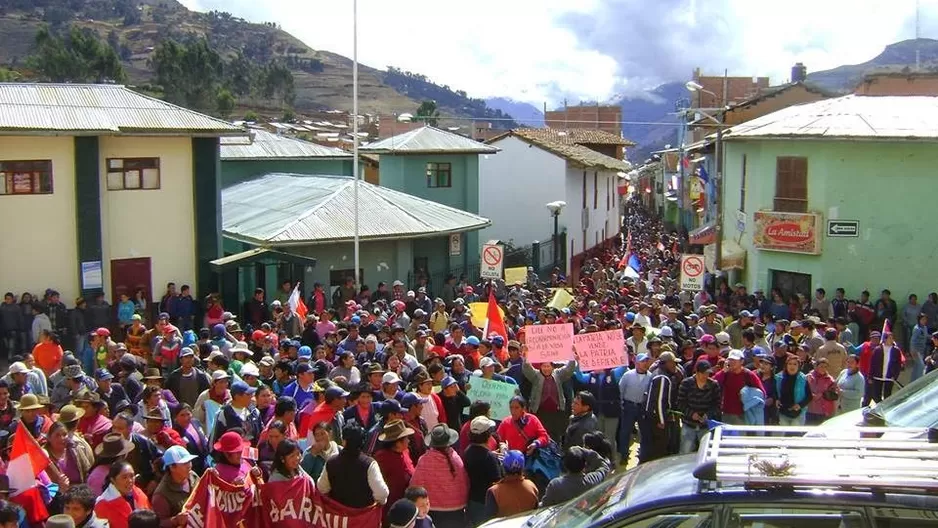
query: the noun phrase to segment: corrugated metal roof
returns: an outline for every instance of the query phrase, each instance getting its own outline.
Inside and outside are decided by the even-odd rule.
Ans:
[[[492,154],[498,152],[498,148],[475,141],[469,138],[430,126],[424,126],[395,136],[374,142],[359,149],[364,152],[383,154],[451,153],[455,154],[464,153],[485,153]]]
[[[510,131],[518,135],[523,135],[527,137],[536,138],[563,144],[582,144],[629,146],[634,146],[635,143],[619,136],[605,131],[592,129],[580,129],[576,128],[565,129],[523,127]],[[498,136],[488,141],[497,140]]]
[[[938,139],[938,96],[865,96],[849,95],[785,108],[728,129],[724,136],[726,140],[750,138],[806,138],[847,139],[858,138],[881,139]]]
[[[277,173],[239,184],[222,190],[222,214],[223,234],[232,239],[270,246],[348,241],[354,238],[354,179],[350,177],[288,174]],[[481,229],[492,224],[488,219],[448,206],[361,181],[359,187],[360,239],[381,240],[426,237]]]
[[[504,135],[492,139],[491,141],[496,142],[509,136],[513,136],[561,157],[575,164],[589,169],[608,170],[619,172],[624,172],[631,169],[631,164],[627,161],[620,160],[595,151],[585,146],[551,140],[548,135],[527,133],[528,131],[537,129],[515,129]]]
[[[7,131],[103,132],[110,133],[142,133],[146,132],[188,134],[227,135],[239,135],[245,133],[242,129],[230,123],[135,92],[121,85],[54,84],[0,83],[0,130]]]
[[[233,137],[221,139],[220,155],[222,160],[252,160],[275,159],[352,159],[352,154],[340,149],[272,133],[262,129],[251,129],[253,136],[253,141],[246,137]]]

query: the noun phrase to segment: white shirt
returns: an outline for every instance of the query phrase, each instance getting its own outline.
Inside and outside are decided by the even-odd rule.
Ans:
[[[372,493],[373,497],[377,503],[382,504],[386,503],[389,495],[389,489],[384,479],[377,462],[372,461],[367,470],[367,480]],[[328,495],[331,490],[331,485],[328,474],[328,470],[325,466],[317,482],[318,491]]]

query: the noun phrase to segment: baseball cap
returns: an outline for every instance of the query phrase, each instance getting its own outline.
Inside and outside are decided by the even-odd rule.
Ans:
[[[705,334],[699,338],[699,344],[704,345],[716,342],[716,338],[713,335],[709,334]]]
[[[382,415],[386,416],[392,413],[396,413],[400,414],[403,410],[401,404],[395,399],[386,400],[380,404],[380,411]]]
[[[308,359],[312,357],[312,350],[310,347],[306,346],[301,346],[298,350],[298,357],[300,358],[304,358]]]
[[[401,383],[401,379],[396,373],[392,372],[386,372],[382,377],[382,384]]]
[[[636,360],[638,362],[646,361],[651,359],[650,355],[646,353],[641,353],[637,355]]]
[[[162,461],[165,468],[175,464],[190,462],[198,457],[190,453],[182,446],[175,445],[166,450],[163,454]]]
[[[415,393],[406,393],[402,399],[401,404],[402,408],[409,409],[415,405],[422,404],[426,404],[429,400],[428,398],[424,398],[420,396]]]
[[[739,317],[741,318],[745,317],[746,318],[753,318],[753,314],[749,311],[747,310],[743,310],[739,312]]]
[[[25,374],[29,373],[29,370],[23,362],[15,362],[10,365],[9,370],[9,374]]]
[[[326,402],[331,402],[337,399],[346,398],[351,394],[340,386],[332,386],[325,390],[325,398]]]
[[[491,357],[484,357],[480,360],[479,367],[483,369],[489,367],[494,367],[496,363]]]
[[[673,337],[673,330],[670,326],[665,326],[660,329],[659,334],[660,337]]]
[[[742,351],[735,349],[731,350],[730,349],[727,359],[732,360],[738,360],[740,361],[744,360],[744,355]]]
[[[195,354],[194,350],[190,347],[185,347],[181,348],[178,358],[180,358],[190,356],[194,356]]]
[[[695,372],[707,372],[711,371],[712,367],[711,363],[707,360],[701,360],[696,363]]]
[[[296,366],[296,375],[308,373],[312,370],[312,366],[308,363],[301,363]]]
[[[256,392],[255,388],[250,386],[246,383],[242,381],[235,381],[231,386],[230,391],[232,396],[239,395],[247,394],[252,395]]]
[[[106,328],[102,327],[100,328],[99,328],[94,331],[94,335],[102,337],[109,337],[110,335],[110,331]]]
[[[212,372],[212,382],[220,381],[221,380],[225,379],[229,379],[230,377],[227,372],[219,370]]]
[[[251,363],[247,363],[242,366],[241,373],[240,373],[242,377],[249,376],[259,377],[260,373],[258,368],[255,364]]]
[[[659,355],[658,360],[661,362],[672,361],[676,361],[676,357],[675,356],[672,352],[668,351],[664,351]]]
[[[730,343],[731,339],[730,335],[725,332],[720,332],[715,335],[716,342],[721,345],[726,345]]]
[[[626,321],[630,322],[630,323],[634,322],[635,318],[635,314],[631,312],[628,312],[626,315]]]
[[[470,423],[470,433],[475,434],[481,434],[486,432],[492,429],[496,425],[494,421],[485,416],[476,416]]]
[[[479,346],[480,342],[478,338],[475,336],[469,336],[466,340],[466,344],[470,345],[471,346]]]
[[[445,376],[441,381],[441,387],[444,389],[457,384],[457,381],[451,376]]]
[[[259,364],[260,366],[264,366],[273,367],[276,363],[276,362],[272,356],[265,356],[260,360]]]

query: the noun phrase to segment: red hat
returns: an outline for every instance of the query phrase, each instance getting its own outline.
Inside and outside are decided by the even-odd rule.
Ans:
[[[242,451],[245,443],[241,436],[235,431],[231,431],[224,433],[214,445],[214,449],[222,453],[237,453]]]
[[[176,332],[178,328],[170,324],[168,324],[164,326],[163,331],[164,333],[168,333],[171,334]]]
[[[464,288],[466,293],[473,293],[474,290],[472,286],[467,286]]]
[[[110,335],[110,331],[106,328],[102,327],[95,330],[94,333],[96,336],[105,337],[109,337]]]
[[[262,330],[255,330],[251,335],[251,337],[252,341],[257,342],[263,341],[266,335]]]

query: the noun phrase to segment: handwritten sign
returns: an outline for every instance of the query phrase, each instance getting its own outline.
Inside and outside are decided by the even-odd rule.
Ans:
[[[625,351],[625,343],[624,336],[621,330],[611,330],[607,331],[574,335],[574,346],[579,357],[579,365],[581,370],[585,372],[622,366],[628,364],[628,357]]]
[[[573,358],[573,324],[567,323],[565,324],[535,325],[525,327],[527,350],[527,360],[532,363],[566,361]]]
[[[491,407],[491,418],[499,420],[509,416],[509,402],[512,397],[516,395],[517,386],[507,383],[483,378],[476,376],[472,376],[469,380],[470,387],[467,393],[468,398],[473,402],[478,401],[484,401],[489,403]]]
[[[523,266],[519,267],[507,268],[504,271],[505,282],[509,287],[517,282],[524,284],[527,282],[527,268]]]

